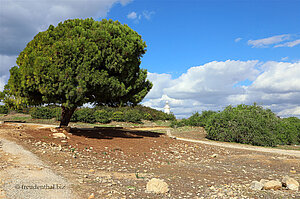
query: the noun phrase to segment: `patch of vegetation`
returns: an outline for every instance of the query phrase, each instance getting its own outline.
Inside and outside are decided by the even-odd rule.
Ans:
[[[35,107],[31,109],[30,114],[33,119],[49,119],[56,118],[58,121],[61,114],[61,109],[58,107],[54,107],[48,106],[50,107]]]
[[[142,119],[143,120],[151,118],[151,120],[175,120],[175,116],[172,114],[167,114],[161,111],[155,110],[148,107],[144,107],[140,105],[133,107],[115,107],[117,108],[104,106],[93,108],[78,108],[74,113],[71,118],[71,122],[96,123],[100,123],[104,124],[109,123],[112,121],[121,122],[142,123]],[[49,119],[54,118],[58,121],[60,120],[61,110],[59,107],[53,106],[49,106],[45,107],[36,107],[31,109],[30,113],[33,119]]]
[[[263,146],[269,146],[299,144],[299,130],[300,120],[297,118],[281,119],[275,115],[270,109],[264,109],[260,106],[255,105],[242,105],[244,104],[234,107],[230,106],[226,107],[223,111],[212,115],[212,116],[207,122],[205,126],[207,133],[207,138],[220,141],[233,142]]]
[[[8,110],[7,106],[3,105],[0,105],[0,114],[7,114],[9,110]]]
[[[176,128],[186,126],[194,126],[205,127],[210,118],[217,112],[213,111],[210,111],[210,110],[208,111],[202,111],[202,113],[200,114],[197,112],[195,113],[190,117],[188,119],[184,119],[176,121],[172,121],[171,126],[171,127]]]
[[[94,113],[95,121],[100,123],[107,124],[105,123],[110,123],[111,121],[111,113],[105,110],[96,110]]]

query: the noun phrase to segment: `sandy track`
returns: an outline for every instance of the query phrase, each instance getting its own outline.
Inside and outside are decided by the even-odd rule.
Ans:
[[[190,142],[203,144],[216,146],[229,148],[238,149],[255,151],[259,152],[272,153],[282,155],[286,155],[300,157],[300,151],[293,150],[289,150],[277,149],[269,148],[254,146],[238,144],[228,143],[224,143],[213,141],[206,141],[189,139],[176,137],[177,140],[185,141]]]
[[[57,175],[43,162],[35,155],[21,146],[16,144],[15,142],[9,141],[3,138],[0,138],[0,155],[1,163],[0,178],[4,184],[2,186],[4,193],[7,198],[38,199],[42,198],[49,199],[64,199],[75,198],[72,194],[70,188],[70,184],[62,177]]]

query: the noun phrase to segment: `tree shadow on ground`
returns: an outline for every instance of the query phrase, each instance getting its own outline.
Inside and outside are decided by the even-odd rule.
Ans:
[[[70,132],[72,135],[81,136],[88,138],[103,139],[123,138],[129,138],[140,139],[146,137],[159,137],[164,134],[150,131],[131,130],[120,127],[98,127],[96,128],[72,128]]]

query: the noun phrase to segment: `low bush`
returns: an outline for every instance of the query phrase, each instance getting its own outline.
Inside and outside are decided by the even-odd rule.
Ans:
[[[208,121],[205,127],[207,134],[207,138],[214,140],[231,142],[235,142],[263,146],[273,146],[286,144],[290,144],[298,142],[295,138],[297,133],[294,128],[290,123],[283,120],[277,117],[272,111],[268,109],[264,109],[260,106],[255,105],[239,105],[235,107],[230,106],[226,107],[223,111],[213,115]]]
[[[94,113],[94,117],[96,122],[103,123],[110,123],[111,121],[111,112],[104,110],[96,110]]]
[[[124,122],[125,121],[124,114],[122,111],[116,111],[114,112],[113,112],[111,116],[111,120],[119,122]]]
[[[124,116],[124,120],[128,122],[137,123],[141,123],[142,118],[143,120],[143,115],[137,110],[135,109],[132,109],[125,111]]]
[[[79,108],[81,109],[77,109],[72,116],[71,121],[74,122],[78,122],[91,123],[95,123],[95,118],[94,114],[95,110],[90,108]]]
[[[291,143],[294,144],[299,144],[300,142],[300,119],[296,117],[290,117],[288,118],[284,118],[283,121],[286,125],[286,129],[288,129],[290,133],[291,134],[293,135],[291,137],[290,135]],[[292,133],[295,132],[297,133]]]
[[[171,127],[175,128],[185,126],[196,126],[205,127],[205,126],[210,118],[217,112],[213,111],[210,111],[211,110],[207,111],[202,111],[202,113],[200,114],[197,112],[192,115],[192,116],[187,119],[183,119],[178,121],[172,121],[171,126]]]
[[[102,123],[109,123],[110,121],[139,123],[143,120],[176,120],[175,116],[172,114],[167,114],[161,111],[159,111],[139,105],[135,107],[118,107],[114,108],[110,107],[104,107],[104,106],[93,108],[78,108],[74,113],[71,118],[71,122],[76,122],[93,123],[97,122]],[[47,119],[56,118],[56,120],[60,120],[61,114],[61,108],[56,106],[52,106],[31,108],[30,115],[31,113],[32,118],[37,119]],[[1,106],[0,109],[1,112]]]
[[[177,119],[176,118],[173,113],[169,114],[165,113],[162,111],[157,110],[152,108],[143,106],[142,105],[138,105],[134,107],[134,109],[139,111],[142,115],[143,118],[141,119],[148,120],[156,121],[159,120],[169,120],[173,121]]]
[[[58,109],[50,107],[35,107],[31,109],[30,114],[33,119],[48,119],[57,118],[57,111]]]

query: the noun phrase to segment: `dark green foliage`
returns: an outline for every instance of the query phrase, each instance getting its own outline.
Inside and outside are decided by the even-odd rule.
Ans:
[[[101,123],[110,123],[111,121],[111,112],[104,110],[96,110],[94,113],[95,121]]]
[[[176,120],[176,116],[175,118],[174,114],[167,114],[162,111],[161,111],[140,105],[138,105],[133,108],[137,109],[142,115],[144,120],[151,120],[155,121],[160,120]]]
[[[61,113],[61,109],[57,107],[34,107],[36,108],[32,108],[30,112],[32,118],[35,119],[49,119],[56,118],[58,120],[59,117]]]
[[[143,118],[143,116],[138,110],[134,109],[130,109],[128,110],[124,113],[124,117],[125,121],[135,123],[141,123],[141,121]]]
[[[71,119],[72,122],[78,122],[91,123],[95,123],[96,119],[95,121],[94,111],[95,113],[94,109],[88,108],[81,108],[77,110],[76,110],[73,115]]]
[[[5,96],[5,93],[0,91],[0,102],[4,100]]]
[[[10,78],[4,90],[5,96],[4,102],[10,106],[31,105],[38,106],[46,104],[59,104],[62,108],[62,115],[61,126],[68,125],[70,119],[75,109],[88,102],[101,105],[117,106],[130,105],[135,105],[141,101],[151,89],[152,85],[147,79],[147,71],[139,67],[141,63],[141,58],[146,51],[146,45],[139,34],[127,26],[117,21],[108,20],[96,21],[92,19],[74,19],[67,20],[63,23],[59,23],[57,27],[50,25],[47,31],[38,33],[20,54],[17,59],[18,66],[11,68],[10,73]]]
[[[205,128],[207,132],[207,138],[220,141],[235,142],[263,146],[274,146],[284,144],[288,144],[297,143],[295,136],[296,133],[289,123],[277,117],[272,111],[268,109],[264,109],[260,106],[255,105],[238,105],[237,107],[227,106],[223,111],[213,115],[213,116],[207,123]]]
[[[7,114],[8,113],[8,109],[7,106],[1,105],[0,106],[0,114]]]
[[[148,118],[153,118],[153,116],[148,112],[144,112],[145,110],[149,111],[153,113],[162,112],[158,115],[160,115],[160,119],[165,120],[169,118],[173,120],[175,116],[166,114],[161,111],[151,110],[151,108],[147,107],[144,109],[141,105],[133,107],[120,107],[116,108],[110,107],[104,106],[106,107],[88,108],[80,108],[75,111],[71,118],[71,122],[76,122],[93,123],[97,122],[102,123],[108,123],[112,121],[123,122],[141,123],[142,120],[145,119],[145,115]],[[54,106],[48,106],[45,107],[32,108],[31,114],[32,118],[39,119],[46,119],[55,118],[59,120],[61,113],[61,108]],[[155,118],[159,118],[157,113],[154,117]]]
[[[284,118],[283,121],[285,123],[286,127],[286,129],[288,129],[290,133],[290,136],[289,136],[291,140],[291,143],[295,144],[299,144],[300,142],[300,119],[296,117],[290,117],[288,118]]]
[[[115,111],[117,112],[113,112],[111,116],[111,120],[119,122],[124,122],[125,120],[124,113],[121,111]]]
[[[200,114],[197,112],[192,115],[192,116],[187,119],[183,119],[179,121],[174,121],[171,123],[171,127],[175,128],[185,126],[197,126],[204,127],[207,123],[210,118],[217,112],[213,111],[210,111],[211,110],[207,111],[202,111],[202,113]]]
[[[173,128],[177,128],[185,126],[188,126],[188,121],[187,120],[189,119],[183,119],[181,120],[176,120],[172,121],[170,126]]]

